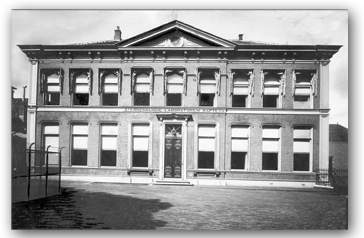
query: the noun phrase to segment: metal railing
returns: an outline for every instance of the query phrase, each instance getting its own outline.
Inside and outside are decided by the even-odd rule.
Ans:
[[[335,193],[344,194],[348,194],[348,170],[342,169],[320,169],[316,171],[316,185],[324,186],[328,187],[332,187]]]
[[[60,149],[49,146],[47,148],[41,147],[36,147],[33,142],[26,151],[27,159],[26,157],[27,175],[14,176],[13,179],[27,178],[27,200],[29,201],[31,194],[31,190],[34,189],[34,192],[41,190],[44,185],[44,194],[42,191],[42,196],[48,197],[49,184],[49,180],[52,176],[52,188],[57,187],[58,194],[61,193],[61,151],[63,148]]]

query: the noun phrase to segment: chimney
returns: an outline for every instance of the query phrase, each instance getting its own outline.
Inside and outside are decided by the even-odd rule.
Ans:
[[[238,36],[240,41],[243,41],[243,35],[245,34],[239,34]]]
[[[24,85],[23,87],[23,91],[22,102],[25,103],[25,97],[27,85]]]
[[[115,32],[114,36],[114,40],[117,41],[121,41],[121,33],[120,28],[118,25],[116,30],[113,31]]]

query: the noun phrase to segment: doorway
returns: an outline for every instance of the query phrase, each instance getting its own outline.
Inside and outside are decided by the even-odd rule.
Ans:
[[[182,149],[183,151],[182,144],[182,124],[165,124],[165,137],[164,160],[164,178],[171,178],[182,179]]]

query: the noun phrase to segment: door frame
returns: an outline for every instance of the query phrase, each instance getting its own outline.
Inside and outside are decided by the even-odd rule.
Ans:
[[[186,166],[187,144],[187,120],[160,120],[160,153],[159,174],[159,180],[165,180],[163,179],[174,180],[186,180]],[[164,174],[165,154],[165,126],[169,124],[180,124],[182,127],[182,148],[181,169],[181,178],[164,178]]]

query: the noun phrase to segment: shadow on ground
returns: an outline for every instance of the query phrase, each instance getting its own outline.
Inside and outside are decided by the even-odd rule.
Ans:
[[[28,202],[12,203],[12,229],[125,229],[129,230],[136,229],[155,229],[165,226],[166,222],[154,218],[153,213],[173,207],[170,203],[160,202],[160,199],[143,199],[122,195],[116,195],[100,192],[92,192],[80,189],[67,188],[63,190],[61,195],[35,200]]]

